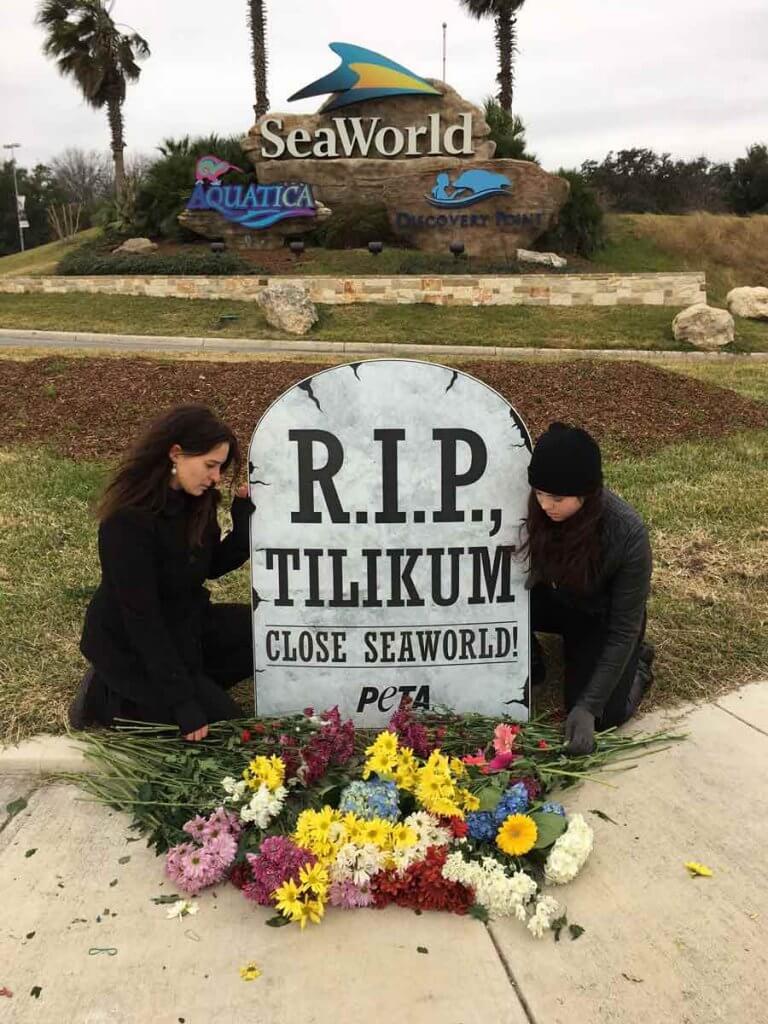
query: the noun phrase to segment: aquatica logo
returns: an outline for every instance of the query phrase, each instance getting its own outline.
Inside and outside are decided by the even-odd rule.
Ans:
[[[453,183],[447,171],[437,174],[436,183],[430,194],[425,197],[430,204],[437,207],[452,208],[465,207],[494,196],[506,196],[511,194],[512,182],[504,175],[486,170],[473,168],[460,173]]]
[[[287,182],[259,185],[255,183],[248,185],[223,185],[219,183],[220,176],[229,171],[241,169],[212,155],[206,155],[196,162],[196,184],[186,209],[193,211],[208,210],[218,213],[234,223],[246,228],[263,229],[288,218],[311,217],[316,216],[316,205],[311,185],[304,182]]]
[[[317,80],[289,97],[289,101],[333,93],[321,110],[326,111],[367,100],[403,95],[442,95],[435,87],[403,66],[376,52],[353,44],[335,42],[328,45],[341,59],[343,64],[333,72]]]

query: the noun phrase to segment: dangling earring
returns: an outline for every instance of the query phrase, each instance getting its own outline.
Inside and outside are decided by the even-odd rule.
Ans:
[[[175,464],[172,464],[171,471],[171,475],[173,476],[177,475],[177,468]]]

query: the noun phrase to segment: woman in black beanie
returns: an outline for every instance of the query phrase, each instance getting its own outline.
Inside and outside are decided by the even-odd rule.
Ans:
[[[601,452],[595,440],[584,430],[555,421],[536,442],[528,472],[531,491],[526,522],[527,536],[521,550],[530,560],[531,632],[556,633],[563,636],[565,669],[566,739],[570,753],[585,754],[594,748],[594,733],[621,724],[633,715],[651,680],[652,646],[643,642],[652,564],[648,532],[640,516],[628,503],[603,486]],[[532,635],[532,683],[543,681],[544,666],[538,641]]]

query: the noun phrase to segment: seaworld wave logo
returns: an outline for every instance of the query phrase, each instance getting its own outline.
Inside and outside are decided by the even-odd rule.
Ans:
[[[341,59],[343,64],[333,72],[317,80],[290,96],[288,101],[334,93],[321,109],[325,112],[362,101],[400,95],[442,95],[435,87],[406,68],[375,52],[352,44],[335,42],[328,45]]]
[[[284,182],[266,185],[220,185],[218,176],[232,166],[218,160],[217,165],[210,164],[218,158],[207,156],[199,160],[196,172],[197,180],[187,206],[187,210],[211,210],[246,228],[263,229],[285,219],[300,217],[315,217],[316,207],[311,185],[301,182]],[[205,178],[214,183],[206,186]],[[202,161],[210,162],[203,166]]]
[[[430,195],[424,196],[430,204],[437,207],[466,207],[487,198],[502,195],[511,195],[512,183],[509,178],[501,174],[480,169],[470,169],[459,174],[455,181],[451,182],[449,174],[445,172],[439,173],[436,178],[436,183]]]

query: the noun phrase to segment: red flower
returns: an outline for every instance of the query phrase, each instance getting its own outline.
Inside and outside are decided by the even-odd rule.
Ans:
[[[468,826],[465,820],[457,817],[453,817],[449,819],[449,827],[451,830],[453,836],[457,838],[463,838],[467,836],[468,832]]]
[[[303,708],[303,714],[307,717],[313,717],[315,713],[314,708],[310,706]]]
[[[250,742],[251,738],[252,738],[251,733],[248,729],[244,729],[241,733],[241,742],[246,743]]]
[[[254,724],[253,731],[259,734],[262,734],[266,732],[266,727],[263,723],[259,722]]]
[[[550,749],[548,744],[547,741],[542,739],[538,743],[538,748],[543,750]]]

